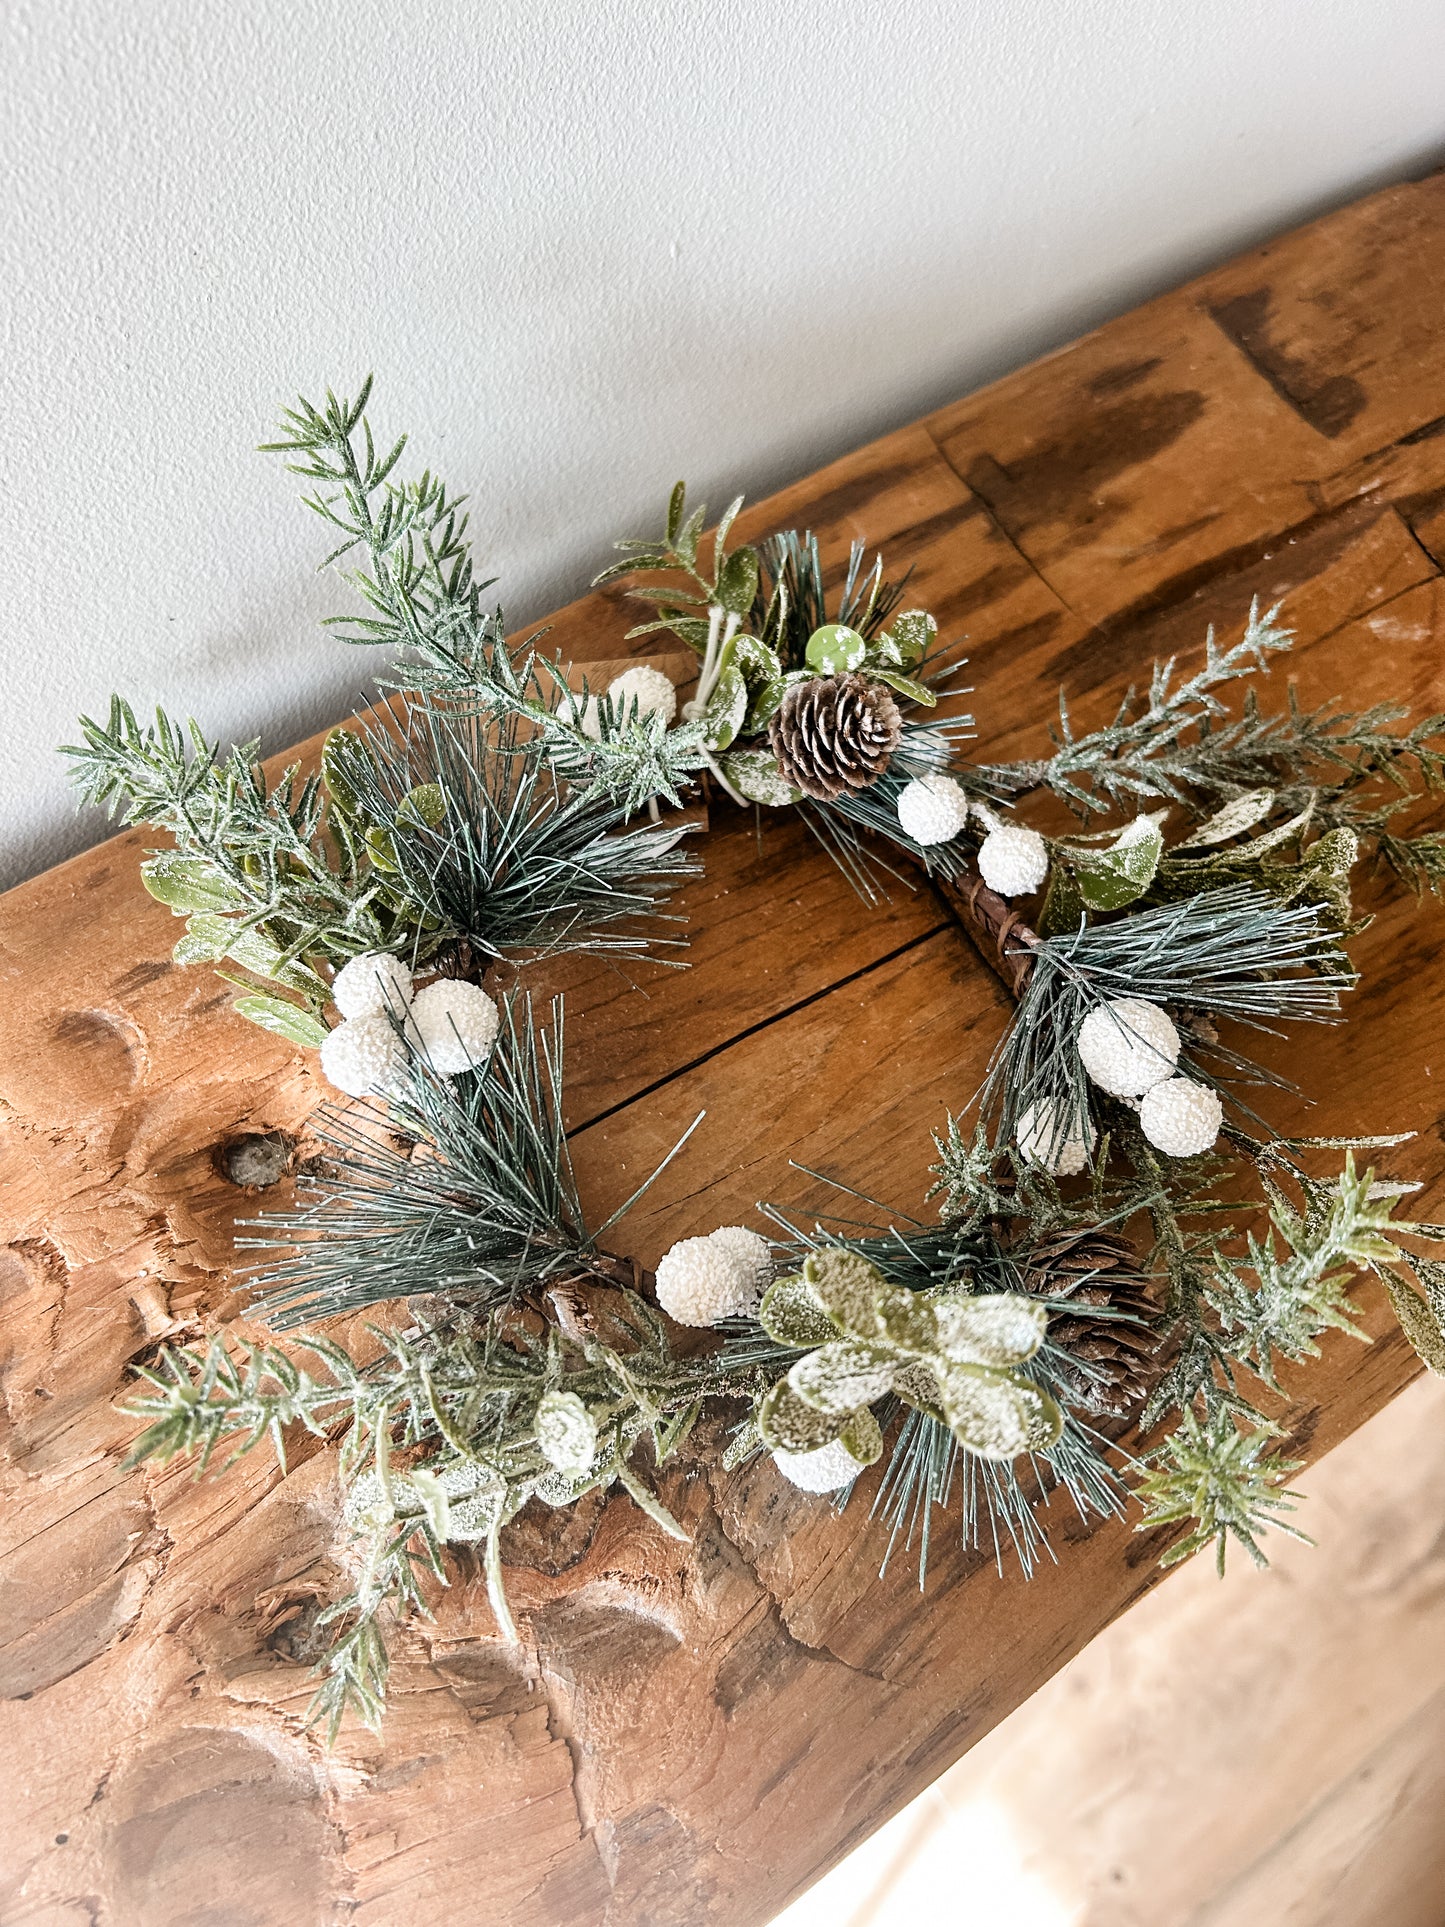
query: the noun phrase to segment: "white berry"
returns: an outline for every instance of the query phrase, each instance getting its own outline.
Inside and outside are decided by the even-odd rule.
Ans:
[[[1137,1097],[1173,1074],[1180,1047],[1178,1032],[1167,1013],[1158,1005],[1140,998],[1115,999],[1091,1010],[1080,1027],[1076,1044],[1086,1073],[1099,1088],[1119,1097]]]
[[[601,741],[601,712],[599,700],[595,695],[589,695],[584,702],[569,693],[560,700],[555,713],[559,720],[576,725],[586,737],[593,741]]]
[[[715,1242],[712,1237],[694,1236],[675,1243],[658,1263],[655,1274],[658,1303],[676,1323],[691,1326],[712,1326],[724,1317],[743,1315],[757,1306],[757,1262],[753,1256],[741,1256],[724,1242]]]
[[[985,884],[1004,897],[1032,894],[1042,886],[1048,874],[1049,862],[1046,840],[1036,831],[1016,825],[1002,825],[989,831],[978,851],[978,865]]]
[[[820,1494],[838,1489],[852,1482],[864,1468],[840,1440],[810,1451],[798,1453],[781,1450],[773,1452],[774,1463],[785,1478],[804,1491]]]
[[[501,1026],[498,1008],[492,998],[480,987],[460,979],[440,979],[416,994],[411,1013],[422,1047],[434,1071],[447,1076],[478,1067],[488,1058]]]
[[[966,825],[969,808],[967,795],[953,778],[941,772],[929,772],[908,782],[899,795],[897,803],[898,821],[904,833],[920,846],[936,845],[952,840]]]
[[[320,1062],[323,1073],[333,1086],[351,1096],[393,1095],[403,1086],[407,1059],[403,1045],[386,1012],[375,1011],[347,1019],[329,1032],[320,1049]]]
[[[1046,1098],[1028,1107],[1019,1118],[1014,1135],[1021,1155],[1057,1176],[1075,1176],[1086,1169],[1097,1138],[1097,1133],[1087,1113],[1066,1119],[1061,1116],[1061,1105]]]
[[[772,1280],[774,1265],[771,1247],[765,1238],[748,1228],[739,1226],[723,1226],[708,1234],[709,1241],[727,1253],[746,1270],[748,1278],[748,1302],[739,1308],[745,1315],[755,1312],[764,1291]]]
[[[1213,1147],[1222,1123],[1222,1104],[1217,1091],[1177,1075],[1155,1085],[1144,1095],[1140,1108],[1140,1125],[1149,1142],[1169,1156],[1180,1158],[1195,1156]]]
[[[677,695],[674,685],[664,673],[648,665],[638,665],[623,672],[612,681],[607,692],[614,716],[621,722],[627,719],[635,703],[638,721],[655,715],[660,716],[665,724],[670,725],[677,714]]]
[[[410,1001],[412,993],[412,972],[401,958],[387,953],[368,953],[349,960],[337,974],[332,985],[332,999],[344,1018],[354,1018],[391,1009],[401,1015]]]

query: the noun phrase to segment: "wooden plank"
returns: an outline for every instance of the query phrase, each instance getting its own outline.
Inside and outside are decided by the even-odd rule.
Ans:
[[[132,834],[0,898],[0,971],[9,1022],[1,1067],[5,1452],[0,1685],[16,1795],[0,1818],[0,1915],[9,1920],[180,1922],[214,1872],[237,1888],[257,1836],[269,1843],[255,1921],[476,1917],[503,1923],[760,1921],[901,1804],[1154,1582],[1153,1545],[1121,1526],[1057,1525],[1060,1560],[1027,1585],[939,1538],[926,1594],[899,1560],[880,1582],[881,1527],[808,1504],[761,1465],[727,1478],[701,1449],[668,1476],[667,1498],[696,1532],[691,1549],[664,1542],[625,1498],[509,1529],[510,1582],[529,1629],[521,1655],[496,1642],[476,1565],[461,1558],[434,1621],[403,1641],[385,1737],[350,1732],[331,1756],[300,1730],[312,1620],[335,1582],[333,1467],[314,1444],[283,1474],[257,1458],[203,1485],[181,1470],[121,1472],[127,1429],[110,1404],[159,1330],[192,1331],[242,1309],[230,1275],[232,1215],[252,1202],[225,1177],[225,1145],[244,1131],[304,1132],[323,1092],[304,1060],[230,1015],[218,984],[168,964],[175,922],[138,890]],[[1308,371],[1310,410],[1210,310],[1255,285],[1248,261],[1161,302],[748,510],[747,532],[811,524],[835,567],[855,537],[883,543],[970,656],[985,755],[1009,755],[1038,742],[1061,677],[1086,718],[1103,713],[1156,648],[1196,649],[1206,621],[1237,623],[1251,596],[1283,597],[1302,638],[1301,690],[1441,705],[1439,572],[1431,438],[1367,447],[1374,426],[1424,423],[1434,344],[1396,263],[1409,248],[1445,274],[1435,182],[1386,194],[1291,238],[1271,273],[1269,324]],[[567,968],[536,979],[568,987],[578,1165],[590,1196],[615,1203],[702,1107],[708,1120],[631,1227],[639,1256],[769,1198],[811,1213],[829,1199],[789,1158],[920,1210],[934,1123],[968,1100],[1003,1016],[1000,992],[924,892],[865,910],[793,823],[766,822],[761,855],[747,820],[719,804],[707,842],[708,880],[691,888],[692,970]],[[1311,1045],[1312,1128],[1434,1122],[1441,1110],[1424,1001],[1437,980],[1432,924],[1387,890],[1360,952],[1368,977],[1354,1022]],[[1373,1348],[1336,1344],[1297,1385],[1293,1435],[1313,1455],[1387,1401],[1417,1369],[1378,1297],[1363,1293]],[[550,639],[567,659],[600,665],[627,652],[628,607],[612,592],[562,610]],[[1345,271],[1376,287],[1368,330],[1305,325]],[[1370,410],[1324,433],[1318,398],[1336,371],[1367,389]],[[1445,1157],[1431,1134],[1403,1154],[1438,1208]]]

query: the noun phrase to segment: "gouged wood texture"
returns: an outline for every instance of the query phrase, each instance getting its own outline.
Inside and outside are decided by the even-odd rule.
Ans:
[[[336,1493],[329,1453],[304,1440],[285,1475],[260,1456],[200,1485],[184,1469],[119,1471],[129,1432],[111,1407],[131,1365],[167,1330],[187,1336],[241,1313],[231,1275],[233,1218],[262,1200],[226,1181],[220,1152],[247,1131],[304,1133],[324,1093],[305,1059],[235,1018],[210,975],[169,966],[176,924],[136,883],[140,835],[124,835],[0,901],[6,1050],[0,1058],[5,1509],[0,1528],[0,1674],[9,1796],[0,1820],[0,1915],[7,1923],[171,1927],[205,1916],[255,1926],[480,1919],[506,1927],[761,1922],[972,1744],[1158,1578],[1150,1537],[1053,1518],[1059,1561],[1028,1584],[937,1537],[925,1594],[900,1560],[879,1580],[884,1538],[857,1501],[842,1522],[782,1484],[765,1463],[726,1477],[702,1448],[663,1480],[693,1545],[665,1542],[624,1497],[511,1528],[508,1577],[527,1632],[520,1655],[497,1642],[476,1566],[462,1558],[435,1620],[401,1639],[385,1735],[350,1730],[330,1756],[301,1731],[310,1620],[331,1589]],[[1443,707],[1441,566],[1445,553],[1445,179],[1384,192],[1252,254],[749,510],[746,532],[809,523],[836,565],[855,536],[884,545],[971,659],[982,754],[1012,756],[1039,746],[1061,680],[1081,724],[1100,720],[1155,653],[1197,651],[1208,623],[1236,628],[1252,597],[1284,601],[1302,693]],[[573,964],[537,981],[569,995],[571,1118],[587,1197],[611,1205],[701,1109],[706,1123],[631,1223],[629,1243],[649,1261],[675,1236],[746,1214],[760,1196],[811,1214],[829,1195],[790,1162],[823,1169],[906,1211],[922,1211],[932,1125],[969,1099],[1005,1015],[1001,992],[926,890],[866,910],[798,827],[713,808],[687,971]],[[1441,1212],[1438,918],[1380,887],[1351,1024],[1307,1040],[1308,1129],[1417,1127],[1399,1162]],[[1377,1294],[1361,1291],[1374,1346],[1335,1343],[1295,1385],[1291,1436],[1315,1456],[1392,1398],[1418,1369]],[[552,640],[583,664],[625,653],[626,604],[609,592],[560,611]]]

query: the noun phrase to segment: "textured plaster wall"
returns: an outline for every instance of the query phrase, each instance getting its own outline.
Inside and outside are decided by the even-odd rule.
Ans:
[[[473,496],[476,531],[518,621],[578,592],[613,534],[650,523],[678,473],[711,496],[765,489],[1034,355],[1252,240],[1439,158],[1445,139],[1445,11],[1436,0],[819,0],[472,0],[9,0],[1,12],[0,388],[4,681],[0,712],[0,876],[13,881],[96,838],[103,825],[74,815],[52,747],[113,688],[195,713],[215,735],[264,733],[273,748],[342,712],[367,666],[315,628],[338,588],[314,573],[322,536],[277,464],[252,452],[287,397],[376,369],[378,425],[413,429],[415,450]]]

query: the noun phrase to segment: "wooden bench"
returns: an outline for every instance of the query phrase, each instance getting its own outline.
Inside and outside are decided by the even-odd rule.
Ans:
[[[132,1428],[112,1410],[135,1358],[241,1312],[230,1274],[234,1219],[277,1198],[230,1182],[225,1149],[245,1133],[304,1134],[325,1090],[305,1058],[231,1015],[223,985],[168,961],[179,925],[138,887],[139,834],[117,838],[0,898],[5,1509],[0,1529],[0,1689],[5,1694],[0,1919],[56,1927],[220,1919],[270,1927],[327,1922],[616,1923],[762,1922],[918,1791],[1159,1578],[1153,1535],[1052,1516],[1056,1560],[1031,1580],[959,1551],[940,1521],[925,1592],[905,1557],[878,1576],[886,1536],[858,1497],[843,1518],[785,1487],[765,1461],[732,1476],[700,1453],[662,1480],[693,1545],[664,1540],[624,1496],[510,1529],[508,1587],[525,1629],[523,1656],[498,1642],[476,1567],[461,1560],[435,1619],[401,1641],[385,1735],[349,1729],[330,1755],[301,1730],[311,1618],[331,1590],[335,1485],[328,1453],[303,1440],[286,1476],[261,1452],[218,1479],[120,1467]],[[1302,694],[1445,708],[1445,177],[1383,192],[1247,255],[987,389],[869,446],[747,512],[746,533],[809,524],[835,564],[857,536],[914,570],[915,597],[968,642],[980,738],[993,760],[1040,743],[1062,681],[1080,720],[1097,722],[1154,655],[1199,651],[1207,624],[1237,630],[1252,598],[1284,602]],[[652,1166],[700,1109],[707,1121],[625,1230],[628,1248],[651,1263],[675,1236],[746,1217],[761,1197],[810,1215],[831,1202],[805,1165],[922,1214],[934,1126],[968,1101],[1007,1013],[1005,995],[926,888],[866,909],[798,824],[714,809],[686,972],[579,965],[538,979],[568,991],[570,1120],[585,1193],[610,1205]],[[1427,1181],[1424,1209],[1441,1212],[1439,913],[1376,881],[1350,1024],[1309,1040],[1310,1130],[1417,1128],[1392,1168]],[[1391,1399],[1420,1368],[1372,1286],[1359,1295],[1375,1345],[1335,1342],[1293,1385],[1291,1445],[1314,1457]],[[577,661],[624,654],[629,607],[609,592],[562,610],[553,639]]]

